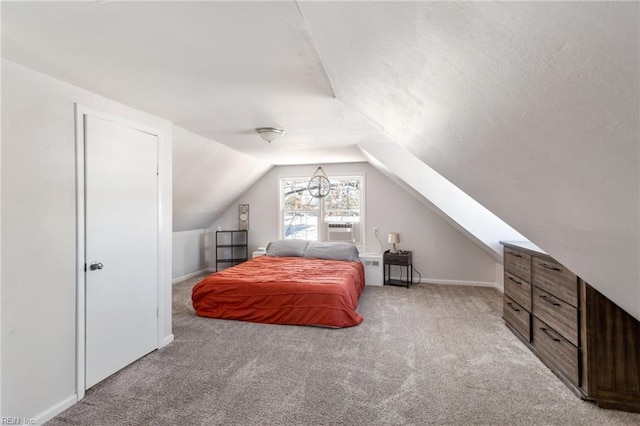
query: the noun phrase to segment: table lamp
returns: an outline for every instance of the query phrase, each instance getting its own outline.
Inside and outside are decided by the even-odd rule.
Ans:
[[[397,248],[396,244],[400,243],[399,233],[389,233],[388,236],[388,243],[392,243],[392,248],[388,251],[393,254],[397,254],[399,251]]]

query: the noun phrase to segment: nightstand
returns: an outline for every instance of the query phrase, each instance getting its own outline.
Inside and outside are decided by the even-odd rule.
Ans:
[[[260,250],[252,252],[252,258],[254,258],[264,256],[266,255],[266,251],[261,251]]]
[[[388,250],[384,252],[383,258],[384,278],[384,285],[391,285],[404,286],[408,287],[413,284],[412,251],[403,251],[396,253],[390,253]],[[404,275],[405,279],[391,279],[391,265],[399,266],[402,278],[402,268],[406,268],[406,274]]]

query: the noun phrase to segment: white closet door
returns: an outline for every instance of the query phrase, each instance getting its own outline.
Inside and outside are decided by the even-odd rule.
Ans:
[[[156,136],[99,118],[87,115],[85,121],[85,215],[86,237],[85,248],[86,270],[85,274],[86,320],[86,369],[85,384],[87,389],[134,361],[157,348],[158,268],[158,183],[157,179],[158,141]]]

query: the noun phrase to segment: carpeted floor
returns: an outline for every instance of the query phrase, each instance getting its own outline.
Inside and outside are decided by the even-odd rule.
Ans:
[[[398,287],[366,287],[361,298],[359,310],[366,319],[360,326],[340,330],[309,327],[268,325],[199,318],[194,314],[190,301],[190,289],[199,277],[174,285],[174,343],[150,354],[89,390],[84,399],[48,423],[52,425],[76,424],[81,425],[353,425],[440,424],[567,425],[640,424],[640,415],[601,409],[576,397],[505,327],[501,315],[501,294],[494,289],[453,286],[416,285],[410,289]]]

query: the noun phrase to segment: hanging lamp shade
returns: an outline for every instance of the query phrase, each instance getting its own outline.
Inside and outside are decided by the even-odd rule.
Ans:
[[[331,184],[327,176],[323,170],[322,167],[318,167],[314,173],[311,177],[308,186],[308,190],[311,195],[316,198],[321,198],[325,197],[330,193],[331,189]]]

